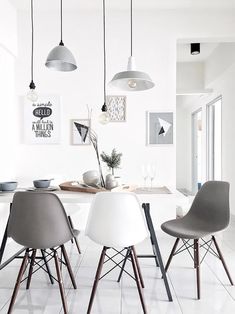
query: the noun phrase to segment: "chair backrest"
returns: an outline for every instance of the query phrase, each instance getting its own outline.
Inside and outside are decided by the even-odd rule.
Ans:
[[[8,236],[13,238],[18,243],[24,246],[32,248],[51,248],[67,242],[74,237],[63,206],[60,200],[55,194],[46,192],[29,192],[16,192],[14,196],[9,219],[8,230]]]
[[[187,215],[185,216],[192,216],[195,218],[195,222],[199,220],[205,223],[210,230],[214,232],[222,230],[228,226],[230,218],[229,199],[229,183],[222,181],[209,181],[204,184],[198,192]]]
[[[95,242],[108,247],[128,247],[136,244],[145,239],[148,235],[144,216],[143,215],[143,211],[135,194],[126,192],[101,192],[96,194],[91,206],[86,228],[86,234]]]

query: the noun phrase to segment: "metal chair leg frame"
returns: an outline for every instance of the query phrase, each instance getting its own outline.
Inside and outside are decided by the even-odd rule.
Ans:
[[[168,298],[169,301],[173,301],[173,300],[170,289],[166,274],[165,269],[163,264],[161,255],[157,239],[152,221],[150,213],[150,204],[148,203],[143,203],[142,206],[144,210],[145,215],[147,224],[150,234],[152,238],[156,253],[158,263],[161,271],[165,286]]]
[[[45,264],[46,269],[48,273],[51,284],[54,284],[54,282],[53,278],[51,274],[50,268],[46,257],[44,252],[42,248],[41,251],[41,252],[43,260]]]
[[[136,262],[136,264],[140,280],[142,288],[144,288],[144,282],[140,268],[137,255],[136,256],[136,251],[134,247],[133,248],[134,255]],[[127,252],[123,262],[123,264],[121,268],[121,269],[117,282],[120,282],[123,272],[125,268],[126,262],[128,259],[129,257],[130,259],[129,249],[127,249]]]
[[[129,251],[127,248],[126,256],[125,256],[121,270],[119,274],[117,282],[120,282],[122,276],[126,263],[127,260],[129,256]]]
[[[20,269],[18,275],[15,285],[14,289],[10,303],[7,314],[11,314],[13,309],[14,304],[19,290],[20,284],[21,281],[26,268],[27,262],[29,255],[29,250],[27,249],[24,256]]]

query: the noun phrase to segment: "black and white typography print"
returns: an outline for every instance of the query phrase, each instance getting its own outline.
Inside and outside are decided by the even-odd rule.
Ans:
[[[38,101],[33,103],[26,101],[24,113],[25,113],[25,139],[27,143],[38,144],[58,144],[60,141],[60,102],[58,96],[41,96]]]

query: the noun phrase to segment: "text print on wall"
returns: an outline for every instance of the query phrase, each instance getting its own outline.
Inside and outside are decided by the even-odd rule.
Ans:
[[[53,121],[47,118],[51,116],[53,111],[52,111],[51,107],[52,105],[50,101],[47,102],[49,103],[43,104],[34,104],[32,105],[37,107],[33,110],[33,115],[37,118],[39,118],[35,121],[32,121],[32,129],[35,133],[35,136],[38,137],[50,137],[52,136],[53,128]]]
[[[31,104],[26,101],[25,108],[25,136],[26,142],[36,144],[58,144],[60,139],[60,107],[59,98],[56,96],[41,96],[37,102]]]

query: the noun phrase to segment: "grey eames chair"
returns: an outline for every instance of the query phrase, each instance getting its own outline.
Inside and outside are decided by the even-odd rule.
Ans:
[[[165,269],[167,271],[174,255],[186,250],[189,252],[194,262],[194,268],[196,269],[197,285],[197,298],[200,299],[200,264],[208,252],[214,255],[220,259],[223,265],[231,285],[233,285],[233,282],[217,242],[214,235],[217,232],[221,231],[227,227],[230,219],[229,198],[229,183],[221,181],[208,181],[201,187],[196,196],[188,213],[184,217],[168,221],[162,224],[161,227],[163,231],[176,238],[175,242],[167,262]],[[199,249],[201,248],[205,249],[204,255],[201,261],[200,260]],[[181,239],[183,243],[177,251],[177,249],[180,239]],[[193,248],[193,253],[189,250]],[[193,243],[189,244],[192,239]],[[212,244],[214,244],[214,249],[212,245]]]
[[[63,206],[59,199],[55,194],[46,192],[16,192],[13,199],[7,230],[8,236],[12,238],[19,244],[25,247],[25,252],[13,293],[8,311],[8,314],[12,312],[21,281],[26,280],[26,290],[30,287],[31,278],[33,273],[41,268],[48,273],[52,283],[52,279],[58,282],[64,311],[67,314],[68,312],[61,272],[62,265],[66,265],[74,288],[77,289],[76,284],[69,260],[64,244],[74,238],[74,234]],[[50,259],[54,259],[56,272],[56,278],[51,274],[48,263]],[[28,275],[23,279],[25,273],[29,264]],[[57,250],[61,250],[61,258],[58,257]],[[37,256],[37,251],[41,251],[42,257]]]

